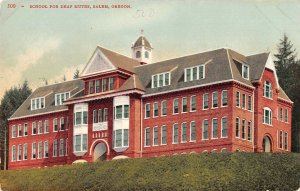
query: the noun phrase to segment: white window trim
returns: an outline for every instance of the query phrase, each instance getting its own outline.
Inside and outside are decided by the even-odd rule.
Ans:
[[[58,126],[58,118],[54,118],[53,121],[53,132],[58,132],[59,127]],[[55,130],[55,122],[54,124],[55,119],[57,122],[57,130]]]
[[[146,127],[145,129],[144,138],[145,142],[144,140],[144,147],[150,147],[151,145],[151,141],[150,143],[151,137],[151,131],[150,127]],[[149,138],[149,145],[147,145],[147,130],[148,128],[150,133]]]
[[[279,135],[279,148],[282,150],[284,150],[284,134],[282,130],[280,130]],[[280,141],[282,144],[280,148]],[[280,135],[282,135],[281,137],[280,139]]]
[[[159,117],[159,106],[158,102],[154,102],[153,105],[153,118],[155,118]],[[155,104],[157,104],[157,112],[158,112],[156,117],[155,115]]]
[[[17,128],[18,126],[17,131],[17,137],[22,137],[22,126],[23,125],[19,124],[18,124]],[[21,131],[21,136],[19,133],[20,129]]]
[[[53,139],[52,150],[52,157],[57,157],[58,155],[58,151],[57,146],[58,148],[58,142],[56,138],[54,141]],[[56,147],[55,149],[54,144],[56,141]],[[56,150],[56,155],[53,154],[55,154],[54,150]],[[75,152],[75,151],[74,150],[74,152]]]
[[[203,97],[203,105],[202,110],[208,110],[209,108],[209,93],[204,93],[202,99]],[[208,97],[208,107],[206,108],[204,108],[205,99],[204,98],[206,94]]]
[[[182,108],[181,113],[188,113],[188,98],[186,97],[182,97],[182,98],[181,102],[182,100],[181,105],[181,110]],[[186,106],[187,108],[185,112],[183,110],[183,105],[184,107],[183,100],[186,99]]]
[[[207,119],[203,119],[202,124],[202,140],[208,140],[209,140],[209,133],[206,134],[208,135],[208,137],[205,139],[204,136],[204,122],[207,121],[208,123],[207,127],[207,131],[208,132],[209,126],[209,120]]]
[[[171,72],[162,72],[164,73],[160,73],[152,75],[151,82],[151,88],[156,88],[161,87],[168,86],[171,84]],[[164,85],[160,86],[159,82],[160,80],[159,76],[162,75],[163,75],[163,84]],[[168,74],[169,74],[169,82],[167,85],[165,82],[165,75]],[[154,87],[154,76],[157,76],[157,87]]]
[[[180,142],[183,143],[187,143],[187,137],[188,139],[187,131],[188,129],[187,122],[182,122],[181,125],[181,135],[180,139],[181,137]],[[184,142],[182,138],[183,136],[183,124],[185,124],[186,130],[186,139]]]
[[[64,155],[65,153],[64,147],[65,147],[64,139],[60,139],[59,144],[59,150],[58,151],[59,153],[58,153],[60,157],[62,156],[66,156]],[[62,151],[63,154],[60,153],[61,145],[61,142],[63,142],[63,147],[62,145],[63,153]]]
[[[222,90],[221,95],[221,107],[228,107],[228,90]],[[223,93],[226,92],[227,94],[227,105],[224,106],[223,103]]]
[[[242,106],[241,106],[243,110],[246,110],[247,109],[247,95],[244,93],[242,94]],[[245,102],[244,102],[244,98],[245,98]],[[245,103],[245,104],[244,104]]]
[[[37,125],[35,120],[34,122],[32,122],[32,135],[34,135],[34,136],[37,135]],[[33,124],[35,124],[35,130],[36,130],[35,135],[33,132],[33,128],[34,130],[33,126],[34,126]]]
[[[196,133],[197,135],[196,130],[196,122],[195,121],[191,121],[190,124],[190,137],[189,142],[196,142]],[[192,123],[195,123],[195,140],[190,139],[192,138],[192,130],[191,132],[192,127]]]
[[[38,142],[37,147],[38,147],[37,152],[38,150],[37,155],[37,159],[42,159],[43,157],[43,142]],[[41,143],[42,147],[41,156],[39,156],[40,150],[39,144],[40,145]]]
[[[179,114],[180,110],[179,112],[179,98],[175,98],[174,100],[173,98],[173,104],[172,111],[173,109],[173,115],[175,115]],[[175,100],[178,100],[178,112],[176,113],[174,112],[175,110],[175,106],[174,108],[175,104]]]
[[[37,148],[36,142],[33,142],[31,145],[32,150],[31,151],[31,160],[36,160],[37,158],[37,154],[36,150],[37,152],[36,146]],[[33,151],[34,149],[33,145],[35,144],[35,158],[33,158],[33,153],[34,155]]]
[[[65,124],[65,118],[63,117],[60,118],[59,131],[63,131],[65,130],[65,127],[64,128],[63,130],[62,130],[61,126],[62,128],[62,118],[63,120],[64,124],[63,122],[64,126],[67,126]]]
[[[245,64],[242,64],[242,77],[245,79],[249,80],[250,70],[250,69],[249,65]],[[245,77],[244,74],[244,66],[248,67],[247,68],[247,71],[248,77]]]
[[[18,144],[17,147],[18,145],[17,150],[17,154],[16,158],[17,156],[17,161],[22,161],[23,156],[22,155],[22,150],[23,148],[22,144]],[[20,154],[21,154],[21,159],[19,159],[19,154]],[[20,151],[20,147],[21,147],[21,151]],[[18,152],[21,152],[21,153],[20,153]]]
[[[11,132],[12,130],[12,138],[16,138],[17,136],[17,132],[16,125],[12,125]],[[14,135],[14,130],[15,128],[16,135]]]
[[[62,99],[62,95],[64,95],[64,99],[65,97],[64,102],[66,99],[66,95],[69,94],[69,98],[68,99],[72,96],[71,95],[70,91],[66,92],[58,93],[55,94],[55,106],[63,105]],[[58,94],[60,96],[59,103],[57,103],[57,98]]]
[[[150,103],[146,103],[145,106],[145,114],[144,118],[147,119],[149,119],[151,117],[151,104]],[[147,105],[149,105],[150,107],[149,111],[150,109],[150,115],[148,118],[147,115]]]
[[[246,140],[247,138],[247,125],[246,121],[247,123],[246,119],[242,119],[241,128],[241,138],[242,140]],[[243,136],[243,121],[244,123],[244,139]]]
[[[191,97],[190,95],[190,112],[196,112],[197,110],[197,99],[196,95],[192,95]],[[195,103],[196,109],[194,110],[192,110],[192,101],[193,99],[191,98],[195,97]]]
[[[284,132],[284,140],[283,149],[287,151],[289,150],[289,144],[287,143],[289,143],[288,139],[289,141],[288,136],[288,132]],[[285,139],[287,144],[287,149],[285,149]],[[285,134],[287,134],[287,137],[285,137]]]
[[[11,152],[12,150],[11,155],[11,161],[14,162],[17,160],[15,158],[14,160],[13,154],[14,156],[14,152],[13,152],[15,149],[15,155],[16,157],[17,153],[16,145],[12,145],[12,149]]]
[[[153,144],[155,143],[154,141],[155,135],[154,137],[155,127],[157,130],[157,142],[159,139],[158,134],[159,136],[158,131],[158,126],[154,126],[153,129],[152,143],[152,146],[159,146],[159,142],[156,143],[158,144]]]
[[[166,100],[162,100],[161,103],[161,116],[167,116],[167,104]],[[166,104],[166,115],[163,114],[163,105],[164,101]]]
[[[273,118],[273,113],[271,109],[267,107],[264,107],[263,110],[263,124],[270,126],[273,126],[273,121],[272,116]],[[269,119],[271,123],[270,124],[265,122],[265,111],[267,110],[270,112],[268,113],[272,115],[269,116]]]
[[[273,90],[272,85],[270,80],[268,80],[266,80],[263,85],[263,97],[268,99],[273,100]],[[270,90],[269,94],[270,92],[270,97],[267,97],[266,94],[266,82],[268,81],[269,83],[269,92]]]
[[[237,117],[235,119],[234,130],[235,128],[235,138],[239,138],[240,140],[241,136],[241,130],[240,125],[241,127],[240,119],[241,118]],[[236,119],[238,119],[238,130],[239,128],[238,136],[236,136]]]
[[[43,134],[43,123],[41,119],[39,122],[38,120],[37,130],[37,134]],[[42,125],[41,128],[42,129],[40,133],[40,123]]]
[[[211,125],[211,139],[213,140],[218,139],[218,120],[217,118],[212,118]],[[217,136],[215,139],[213,136],[213,123],[214,119],[216,119],[217,121]]]
[[[28,123],[24,123],[23,130],[23,136],[28,136]],[[27,127],[27,135],[25,135],[25,124]]]
[[[49,132],[49,120],[47,118],[44,122],[44,134],[48,134]],[[48,123],[48,131],[46,131],[46,120]]]
[[[215,109],[218,108],[219,102],[218,97],[218,93],[219,92],[216,91],[212,92],[212,102],[211,109]],[[216,93],[217,97],[217,106],[215,107],[214,108],[213,103],[214,93]]]
[[[162,125],[161,128],[161,145],[167,145],[167,126],[165,125]],[[163,135],[162,131],[163,133],[163,127],[165,126],[166,130],[166,143],[163,143],[162,138],[163,138],[162,134]]]
[[[178,123],[174,123],[172,126],[172,144],[178,144],[179,142],[179,131],[178,127],[179,129]],[[174,129],[174,125],[177,125],[177,142],[174,142],[174,131],[175,133]]]
[[[253,111],[253,96],[251,95],[246,96],[248,97],[247,108],[248,111],[252,112]],[[251,101],[251,108],[249,109],[249,100]],[[249,99],[250,98],[250,99]]]
[[[200,64],[202,65],[198,65],[190,67],[184,69],[184,82],[187,82],[197,80],[205,79],[205,64]],[[196,79],[193,79],[193,74],[192,69],[196,67],[197,69],[197,75]],[[202,67],[203,67],[203,78],[200,78],[199,73],[199,68]],[[190,75],[190,79],[187,79],[187,72],[188,68],[191,72]]]
[[[23,145],[23,155],[22,153],[23,157],[22,156],[23,160],[28,160],[28,145],[29,144],[25,143]],[[27,154],[26,152],[27,156],[27,159],[25,159],[25,144],[27,148]]]
[[[241,94],[239,91],[236,91],[235,96],[235,105],[236,107],[241,108],[241,104],[240,100]],[[237,107],[236,101],[237,95],[238,93],[238,103],[239,103]]]
[[[43,154],[44,158],[48,158],[49,156],[49,145],[48,141],[45,141],[43,145],[44,149],[44,150]],[[45,147],[45,143],[47,143],[47,145],[48,149],[47,147],[48,152],[48,156],[46,156],[46,152],[44,151],[46,151]]]
[[[283,116],[284,120],[285,123],[289,123],[289,114],[287,113],[289,113],[287,108],[285,109],[284,110],[284,118]]]
[[[31,101],[31,111],[45,108],[45,106],[46,102],[45,97],[38,97],[36,98],[32,98]],[[41,102],[42,98],[44,100],[44,104],[42,108]],[[33,101],[35,102],[35,107],[33,110],[32,106]],[[39,100],[39,105],[36,104],[38,102],[35,100]]]
[[[252,131],[252,125],[253,125],[251,120],[250,119],[247,123],[247,129],[246,127],[247,133],[246,140],[250,142],[252,142],[252,137],[253,131],[252,133],[253,129]],[[250,140],[248,139],[249,137],[249,130],[248,132],[249,126],[249,122],[251,124],[250,128],[251,136],[250,135]]]
[[[228,120],[227,116],[225,116],[221,118],[221,136],[219,137],[224,138],[228,138]],[[223,133],[223,119],[226,118],[227,122],[227,136],[224,137],[222,131]]]

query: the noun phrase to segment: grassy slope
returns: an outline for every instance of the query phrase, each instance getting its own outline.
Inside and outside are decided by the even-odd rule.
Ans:
[[[72,190],[174,190],[274,190],[295,190],[299,187],[300,181],[300,154],[264,154],[242,153],[217,153],[215,154],[201,154],[183,155],[143,159],[130,159],[84,164],[38,169],[2,172],[1,171],[0,178],[4,191],[13,190]]]

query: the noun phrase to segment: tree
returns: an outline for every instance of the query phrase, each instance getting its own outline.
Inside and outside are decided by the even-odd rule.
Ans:
[[[73,79],[78,79],[79,77],[79,70],[77,68],[74,74]]]
[[[292,116],[292,151],[300,152],[300,142],[299,137],[300,130],[299,125],[296,124],[300,122],[299,116],[300,112],[299,110],[300,102],[299,96],[300,88],[299,70],[300,70],[299,64],[296,64],[300,62],[296,60],[296,51],[293,47],[293,45],[286,35],[284,33],[284,37],[280,41],[277,47],[279,53],[274,55],[277,60],[274,61],[280,86],[294,103],[294,106]]]
[[[63,81],[66,81],[66,76],[64,74],[63,79]]]
[[[0,146],[1,162],[1,169],[7,169],[8,151],[8,120],[18,108],[27,98],[32,92],[32,91],[29,87],[27,81],[24,81],[23,85],[18,87],[13,87],[7,91],[5,93],[1,101],[0,108],[0,142],[1,148]]]

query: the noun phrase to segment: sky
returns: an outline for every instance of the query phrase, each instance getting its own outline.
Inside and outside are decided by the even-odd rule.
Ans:
[[[9,87],[21,85],[24,80],[28,80],[30,87],[34,89],[43,85],[46,78],[49,84],[62,81],[65,74],[67,80],[71,80],[76,69],[82,70],[98,45],[131,57],[131,44],[139,37],[141,29],[145,30],[144,34],[153,46],[153,62],[211,50],[223,47],[227,47],[245,55],[250,55],[265,52],[277,53],[277,46],[285,33],[293,44],[295,49],[300,51],[300,0],[183,0],[81,0],[42,0],[29,1],[21,0],[0,0],[0,99]],[[87,8],[74,8],[76,5],[106,5],[110,8],[101,9]],[[130,8],[112,8],[113,5],[124,5]],[[30,8],[33,6],[47,6],[47,8]],[[63,5],[74,7],[71,8],[59,8]],[[50,9],[50,5],[60,7]]]

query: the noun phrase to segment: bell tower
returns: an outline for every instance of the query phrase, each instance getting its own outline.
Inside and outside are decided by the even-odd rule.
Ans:
[[[132,50],[132,58],[140,62],[142,64],[140,65],[147,64],[148,64],[152,62],[152,51],[153,49],[151,45],[144,35],[144,30],[141,30],[141,33],[138,39],[133,43],[131,48]]]

